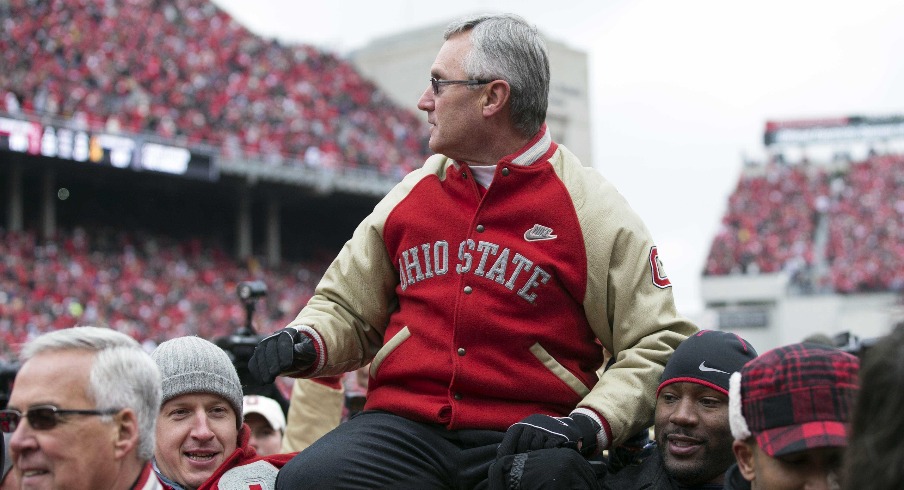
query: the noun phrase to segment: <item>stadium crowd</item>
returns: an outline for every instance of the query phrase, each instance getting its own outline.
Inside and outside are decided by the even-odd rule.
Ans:
[[[238,264],[219,246],[198,238],[182,240],[151,233],[91,228],[62,229],[53,240],[39,240],[33,232],[0,231],[0,345],[0,357],[18,355],[22,363],[0,420],[5,443],[0,485],[31,485],[53,479],[59,488],[199,489],[245,487],[291,488],[354,479],[358,487],[385,487],[379,478],[421,489],[432,476],[438,488],[523,488],[580,476],[588,488],[842,488],[861,488],[865,477],[881,489],[901,486],[900,441],[884,439],[900,418],[902,376],[900,358],[902,328],[872,347],[859,380],[860,358],[828,345],[794,343],[758,355],[753,346],[733,333],[700,331],[690,323],[670,334],[659,334],[656,343],[674,342],[674,347],[634,368],[653,344],[624,338],[651,338],[642,323],[659,321],[649,291],[662,294],[662,279],[619,295],[612,319],[586,315],[583,303],[547,301],[546,317],[595,327],[590,331],[549,332],[549,320],[518,338],[530,315],[508,313],[520,322],[500,340],[484,338],[507,314],[481,286],[460,288],[470,301],[457,311],[477,317],[453,320],[455,337],[444,350],[446,328],[424,345],[423,312],[446,310],[448,294],[415,294],[369,306],[380,279],[388,293],[415,283],[413,279],[396,288],[390,262],[361,260],[363,253],[388,247],[353,245],[330,266],[316,261],[269,270],[253,260]],[[827,213],[833,219],[831,259],[861,247],[900,249],[900,158],[875,158],[867,163],[880,169],[851,169],[831,195],[828,175],[820,167],[769,165],[764,175],[741,177],[707,267],[709,274],[776,272],[812,264],[816,220]],[[293,326],[263,338],[248,366],[255,379],[289,375],[305,378],[363,368],[369,360],[368,409],[300,453],[264,454],[252,444],[241,382],[232,359],[208,340],[234,332],[245,322],[245,312],[235,295],[238,282],[257,279],[269,285],[264,332],[287,323],[312,296],[314,281],[323,277],[318,293]],[[33,14],[55,17],[52,32],[39,33],[37,45],[52,46],[53,67],[76,70],[73,79],[91,75],[68,48],[95,34],[70,27],[82,16],[102,27],[117,11],[114,3],[7,1],[0,9],[33,9]],[[190,137],[179,128],[197,126],[191,137],[203,138],[209,106],[187,117],[169,108],[190,108],[209,81],[192,78],[162,103],[164,117],[145,129],[142,118],[106,118],[101,124],[173,133],[168,138]],[[198,29],[199,18],[217,30],[217,10],[194,0],[161,0],[152,5],[168,23]],[[638,434],[646,439],[652,414],[656,439],[642,446],[646,459],[626,461],[621,480],[601,454]],[[593,390],[533,338],[541,335],[555,353],[568,352],[561,341],[585,340],[573,354],[588,379],[604,378]],[[159,58],[155,81],[173,66],[217,55],[188,47],[186,59]],[[630,401],[612,409],[612,422],[585,406],[558,408],[580,402],[577,397],[590,397],[602,408],[616,398]],[[462,55],[465,38],[458,32],[437,60],[451,61]],[[857,220],[884,225],[892,241],[858,232]],[[240,143],[278,154],[270,139],[241,133]],[[626,286],[635,286],[637,273],[602,272],[578,290],[624,274]],[[426,399],[441,417],[428,424],[412,415]],[[343,128],[328,128],[338,151],[355,151],[356,143],[342,139]],[[683,323],[670,300],[658,300],[665,323]],[[842,459],[850,436],[863,459],[853,468]],[[530,147],[556,153],[542,125]],[[434,113],[440,92],[436,81],[420,104]],[[478,81],[504,99],[508,89],[504,80]],[[131,45],[128,36],[108,41],[114,66],[121,55],[116,44]],[[516,367],[517,380],[498,379],[502,360]],[[498,174],[515,180],[534,169],[506,167]],[[26,101],[19,110],[39,110],[19,95],[7,98],[10,107]],[[523,358],[512,355],[517,339],[532,345]],[[504,420],[526,406],[530,415],[511,425]],[[391,339],[374,327],[379,322],[399,328]],[[4,20],[4,33],[34,20]],[[99,93],[121,89],[94,77]],[[623,249],[654,251],[644,239]],[[490,131],[488,136],[512,129],[509,120]],[[442,378],[454,362],[456,385]],[[517,293],[531,304],[538,297],[524,295],[535,283]],[[212,65],[241,63],[240,58],[211,61]],[[266,85],[271,75],[261,71],[254,79]],[[572,309],[571,318],[556,316],[559,309]],[[605,364],[602,346],[617,360]],[[157,346],[148,356],[138,342]],[[505,30],[483,30],[484,40]],[[572,289],[562,287],[557,299],[572,295]],[[291,417],[269,429],[292,426]],[[434,367],[433,379],[417,369]],[[483,261],[473,275],[483,277]],[[342,94],[354,102],[354,90]],[[498,404],[500,393],[512,399]]]
[[[791,166],[772,163],[740,178],[737,187],[730,197],[720,230],[714,239],[705,267],[705,275],[715,275],[769,273],[783,271],[812,282],[811,287],[845,293],[880,291],[901,291],[904,287],[904,155],[872,155],[864,161],[853,162],[845,169],[831,175],[825,169],[812,165]],[[820,278],[797,273],[810,270],[814,265],[815,230],[821,216],[829,223],[825,255],[828,274]]]
[[[135,0],[124,4],[78,0],[24,1],[3,2],[0,26],[0,88],[6,112],[70,119],[82,127],[113,132],[147,133],[191,145],[205,144],[218,148],[226,157],[249,158],[274,164],[335,168],[367,168],[398,177],[419,166],[428,153],[426,124],[411,113],[396,106],[347,62],[334,54],[308,45],[284,45],[252,34],[208,0]]]
[[[239,264],[222,249],[196,239],[185,241],[147,234],[76,228],[49,241],[39,240],[33,232],[0,232],[0,361],[14,359],[18,345],[44,332],[76,325],[106,325],[151,346],[175,336],[198,335],[210,339],[233,333],[246,322],[245,308],[236,295],[237,283],[249,280],[262,280],[267,285],[269,294],[255,318],[255,329],[263,333],[288,322],[307,301],[327,263],[282,264],[278,270],[270,269],[253,260]]]
[[[845,293],[863,291],[904,290],[904,155],[885,155],[852,164],[830,212],[830,237],[826,256],[831,265],[831,279],[836,291]]]
[[[400,176],[420,165],[428,152],[425,126],[415,116],[396,106],[342,58],[309,45],[287,46],[255,36],[208,0],[133,1],[126,9],[113,2],[97,3],[78,0],[55,0],[47,2],[21,1],[4,3],[0,34],[0,86],[5,112],[65,118],[84,126],[114,132],[148,133],[182,143],[215,145],[225,157],[249,158],[270,163],[314,167],[375,169],[385,175]],[[840,293],[904,288],[901,215],[904,211],[900,157],[879,157],[852,165],[849,174],[842,176],[843,190],[830,201],[829,177],[815,165],[791,166],[771,162],[760,175],[743,175],[729,200],[721,228],[714,239],[703,272],[708,275],[788,271],[792,275],[813,266],[814,230],[819,215],[829,212],[830,236],[826,255],[831,271],[824,283]]]
[[[823,170],[814,166],[793,167],[770,162],[762,175],[742,175],[735,190],[729,198],[728,207],[722,221],[722,227],[714,239],[705,267],[705,275],[721,275],[743,273],[769,273],[798,268],[811,264],[813,260],[813,237],[819,208],[824,207],[828,194],[828,178]]]

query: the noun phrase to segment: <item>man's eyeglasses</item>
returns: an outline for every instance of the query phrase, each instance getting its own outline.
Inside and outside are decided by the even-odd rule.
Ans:
[[[460,80],[443,80],[432,77],[430,79],[434,95],[439,95],[440,87],[444,85],[464,85],[473,86],[491,83],[494,80],[482,80],[478,79]]]
[[[16,410],[0,410],[0,431],[7,433],[11,433],[15,431],[23,417],[27,420],[30,426],[35,430],[50,430],[57,426],[60,422],[63,416],[72,415],[86,415],[103,416],[112,415],[120,411],[120,409],[92,410],[64,410],[51,405],[34,406],[26,411],[24,414]]]

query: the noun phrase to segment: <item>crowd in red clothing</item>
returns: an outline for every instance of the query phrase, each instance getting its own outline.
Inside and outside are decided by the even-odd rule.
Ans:
[[[340,57],[307,45],[287,46],[255,36],[208,0],[131,0],[127,2],[98,2],[90,0],[12,0],[0,3],[0,92],[5,111],[58,117],[103,130],[152,134],[186,144],[213,144],[225,157],[249,158],[273,164],[334,168],[367,168],[397,176],[421,164],[428,152],[425,123],[393,103]],[[30,233],[0,232],[0,359],[11,358],[13,346],[45,330],[80,324],[107,325],[150,342],[192,333],[212,338],[232,332],[244,323],[245,310],[234,296],[237,282],[253,279],[265,280],[271,292],[264,315],[268,327],[285,325],[306,301],[325,264],[295,264],[276,271],[234,261],[225,251],[199,243],[111,232],[89,234],[77,229],[45,244]],[[837,192],[829,192],[829,177],[820,166],[770,164],[740,178],[706,262],[704,274],[795,272],[813,266],[814,229],[820,215],[828,217],[829,239],[826,250],[831,288],[840,292],[904,289],[904,156],[879,156],[850,165]]]
[[[904,156],[899,155],[875,156],[865,161],[852,164],[830,212],[830,237],[826,254],[831,266],[831,280],[836,291],[845,292],[888,290],[904,291]]]
[[[800,269],[813,263],[813,236],[818,215],[818,207],[824,206],[828,195],[828,177],[823,169],[809,165],[793,167],[774,163],[758,169],[757,175],[744,175],[739,179],[738,186],[729,198],[728,208],[722,220],[722,226],[714,239],[705,268],[705,275],[722,275],[738,273],[768,273]]]
[[[813,266],[814,230],[820,215],[826,218],[829,233],[825,252],[828,274],[824,277],[802,276],[816,282],[816,287],[843,293],[904,290],[904,155],[878,155],[859,162],[852,162],[847,169],[830,178],[824,169],[813,165],[791,166],[772,164],[760,169],[765,175],[743,175],[730,199],[722,228],[714,239],[705,267],[705,275],[719,275],[786,271],[793,274]]]
[[[375,169],[394,176],[420,166],[428,153],[426,124],[413,114],[394,105],[387,96],[360,75],[348,61],[309,45],[284,45],[252,34],[208,0],[131,0],[127,2],[98,2],[91,0],[13,0],[0,5],[0,89],[6,111],[59,117],[96,129],[154,134],[184,144],[210,144],[229,157],[248,158],[273,164]]]
[[[275,271],[252,261],[240,263],[229,257],[223,250],[192,240],[182,242],[166,237],[108,231],[75,229],[52,240],[40,240],[31,232],[19,233],[0,231],[0,359],[13,360],[19,344],[44,331],[79,325],[107,326],[126,333],[143,342],[155,343],[182,335],[198,335],[210,339],[232,334],[246,323],[245,308],[236,295],[237,283],[248,280],[261,280],[268,286],[268,296],[260,304],[253,324],[260,333],[273,331],[287,324],[308,300],[328,263],[283,264]]]

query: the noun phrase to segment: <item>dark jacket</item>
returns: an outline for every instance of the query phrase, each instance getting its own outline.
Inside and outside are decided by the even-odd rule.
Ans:
[[[733,464],[726,472],[724,490],[751,490],[751,483],[742,477],[737,464]]]
[[[601,480],[603,490],[689,490],[694,489],[705,490],[721,488],[717,485],[709,484],[694,486],[687,486],[681,485],[670,477],[664,466],[659,450],[655,449],[640,465],[627,466],[617,473],[608,475]]]
[[[640,465],[627,466],[617,473],[608,475],[600,481],[605,490],[642,490],[665,490],[678,489],[679,485],[668,476],[658,450],[654,450]]]

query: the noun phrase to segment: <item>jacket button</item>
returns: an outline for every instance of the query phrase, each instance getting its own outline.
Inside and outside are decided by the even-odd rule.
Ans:
[[[460,400],[462,399],[462,395],[459,393],[455,393],[453,396],[454,399],[456,400]]]
[[[501,174],[504,176],[508,176],[510,172],[511,171],[507,168],[503,168],[501,171]]]
[[[484,232],[485,228],[483,225],[477,225],[476,230],[476,231],[481,233]]]
[[[466,352],[465,348],[459,348],[457,351],[458,355],[461,356],[465,356]]]
[[[471,286],[465,286],[463,290],[465,294],[471,294],[473,290]]]

